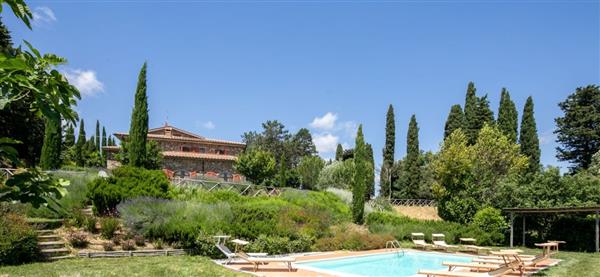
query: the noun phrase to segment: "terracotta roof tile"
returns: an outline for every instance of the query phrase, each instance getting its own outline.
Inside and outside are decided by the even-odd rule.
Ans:
[[[241,146],[242,146],[246,145],[244,143],[224,140],[210,139],[204,138],[206,139],[191,138],[187,137],[171,136],[152,134],[148,134],[148,138],[171,140],[189,141],[196,142],[214,143],[231,144]],[[121,139],[121,137],[128,136],[128,134],[126,133],[115,133],[115,136]]]

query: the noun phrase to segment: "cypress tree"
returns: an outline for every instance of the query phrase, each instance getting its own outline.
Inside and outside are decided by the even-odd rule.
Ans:
[[[102,145],[103,147],[108,145],[108,141],[106,131],[104,126],[102,129]]]
[[[97,152],[97,149],[95,136],[92,136],[88,141],[86,145],[86,151],[89,153],[93,152]]]
[[[130,165],[138,167],[143,167],[146,163],[146,148],[148,128],[148,110],[146,90],[146,72],[147,64],[144,63],[139,74],[136,92],[135,95],[135,102],[132,114],[129,136],[129,157]]]
[[[498,126],[501,131],[509,138],[511,142],[516,143],[517,139],[518,123],[518,113],[515,105],[513,101],[511,100],[510,95],[506,88],[502,88],[501,96],[498,114]]]
[[[492,110],[490,109],[489,102],[487,98],[487,95],[482,96],[484,97],[479,97],[477,103],[478,103],[477,108],[477,116],[478,120],[477,125],[477,136],[479,132],[480,131],[486,123],[487,124],[491,126],[494,124],[494,114]]]
[[[395,150],[395,118],[393,106],[390,104],[387,111],[386,118],[385,141],[385,145],[383,149],[383,155],[382,174],[380,174],[380,189],[381,195],[389,197],[390,191],[390,180],[389,175],[393,166],[394,162]]]
[[[366,142],[367,160],[370,164],[371,168],[370,167],[369,173],[367,177],[367,185],[365,193],[365,199],[367,200],[372,199],[370,198],[374,196],[375,190],[375,180],[374,155],[372,145]]]
[[[51,117],[53,118],[47,117],[46,119],[44,141],[41,154],[40,161],[40,165],[42,169],[56,169],[60,167],[61,162],[60,158],[62,141],[62,124],[59,116]]]
[[[411,198],[415,198],[417,194],[421,180],[421,168],[419,163],[420,159],[419,141],[418,134],[419,130],[415,115],[413,114],[410,120],[407,136],[407,155],[405,161],[406,182],[406,186],[404,189],[404,193],[405,197]]]
[[[101,144],[100,127],[99,120],[97,120],[96,124],[95,141],[95,146],[98,148],[96,149],[101,149]]]
[[[84,155],[84,149],[86,142],[86,137],[84,123],[83,119],[80,120],[78,138],[75,147],[74,160],[77,166],[83,167],[85,162]]]
[[[464,128],[465,124],[465,118],[462,109],[460,105],[457,104],[452,106],[449,114],[445,124],[444,135],[444,139],[445,139],[453,132],[458,129],[460,129]]]
[[[467,137],[470,145],[475,144],[478,134],[480,127],[479,128],[478,109],[478,99],[476,95],[476,90],[475,86],[473,82],[469,82],[468,84],[465,102],[464,109],[465,127],[463,128],[464,132]]]
[[[540,170],[540,152],[539,141],[535,119],[534,114],[534,106],[533,101],[531,96],[529,96],[525,104],[521,122],[521,126],[519,142],[520,142],[521,153],[529,157],[529,165],[528,172],[534,173]]]
[[[75,141],[74,128],[72,124],[69,124],[66,130],[64,140],[64,144],[65,148],[69,148],[75,145]]]
[[[14,51],[12,41],[10,34],[10,33],[2,21],[2,19],[0,16],[0,52],[7,54],[9,54],[13,52]]]
[[[353,222],[357,224],[363,224],[364,220],[364,212],[365,194],[368,181],[369,170],[371,166],[368,161],[368,155],[365,143],[361,124],[358,129],[355,142],[354,155],[354,166],[355,168],[353,177],[352,188],[353,195],[352,204],[352,210]]]
[[[343,160],[343,156],[344,150],[341,144],[338,143],[336,150],[336,154],[335,159],[337,161],[341,161]]]

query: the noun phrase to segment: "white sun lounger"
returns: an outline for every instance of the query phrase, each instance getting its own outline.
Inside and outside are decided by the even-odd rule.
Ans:
[[[239,257],[239,256],[231,251],[226,245],[222,244],[216,244],[216,246],[227,258],[227,262],[226,260],[225,264],[229,264],[231,262],[237,257]],[[269,254],[267,253],[247,253],[248,256],[255,257],[265,257]]]

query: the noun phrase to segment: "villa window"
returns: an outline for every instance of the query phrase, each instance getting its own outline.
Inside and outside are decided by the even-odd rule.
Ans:
[[[223,155],[225,154],[225,150],[221,149],[216,149],[215,152],[216,154]]]

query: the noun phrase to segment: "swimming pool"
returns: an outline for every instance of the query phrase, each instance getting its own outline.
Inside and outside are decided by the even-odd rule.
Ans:
[[[419,269],[448,269],[441,263],[445,261],[460,262],[471,262],[471,258],[466,256],[432,253],[427,253],[412,251],[406,251],[404,255],[397,253],[390,253],[367,255],[363,256],[342,258],[317,261],[297,263],[298,266],[309,270],[319,271],[339,276],[383,277],[390,276],[406,277],[416,275]]]

